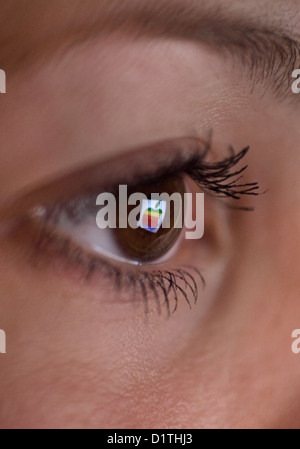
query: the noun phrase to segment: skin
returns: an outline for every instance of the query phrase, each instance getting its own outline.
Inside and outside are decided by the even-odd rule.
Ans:
[[[106,33],[58,52],[54,49],[71,39],[63,34],[51,45],[43,44],[45,36],[53,36],[53,30],[67,30],[77,24],[86,29],[94,16],[104,14],[108,7],[104,1],[89,1],[89,8],[73,0],[71,20],[58,1],[45,4],[29,0],[22,28],[27,36],[17,31],[22,11],[15,1],[8,0],[1,13],[16,35],[0,62],[7,75],[7,93],[0,96],[0,218],[0,292],[0,328],[6,330],[7,354],[0,354],[0,427],[8,428],[299,428],[300,383],[299,357],[291,351],[291,332],[299,327],[299,206],[300,179],[298,174],[300,133],[296,101],[279,101],[269,90],[263,97],[260,85],[252,92],[249,78],[206,46],[175,38],[135,36],[121,30]],[[212,160],[226,157],[226,147],[231,144],[237,150],[248,146],[246,182],[258,181],[262,192],[269,191],[256,198],[242,199],[239,205],[256,207],[254,212],[233,211],[220,206],[217,200],[207,199],[205,213],[205,238],[198,241],[181,241],[179,252],[164,264],[168,269],[193,262],[204,274],[208,286],[203,291],[199,283],[199,302],[191,309],[181,300],[177,311],[169,319],[164,308],[159,316],[154,299],[148,301],[149,313],[146,318],[140,293],[134,299],[131,291],[119,291],[99,273],[89,281],[84,280],[79,268],[71,267],[57,255],[34,254],[35,264],[30,255],[32,229],[18,226],[17,207],[8,221],[4,219],[7,206],[48,183],[54,186],[54,198],[59,200],[61,194],[55,179],[96,163],[119,161],[119,173],[129,170],[128,155],[133,148],[139,154],[146,145],[159,141],[197,135],[204,139],[209,129],[213,129]],[[271,1],[232,1],[223,8],[228,17],[253,19],[260,24],[285,26],[287,30],[299,31],[300,1],[278,1],[278,9],[270,8]],[[5,28],[0,39],[5,49]],[[35,20],[43,12],[48,19]],[[150,151],[147,157],[153,160],[156,154]],[[206,2],[198,2],[204,10]],[[212,6],[225,2],[213,1]]]

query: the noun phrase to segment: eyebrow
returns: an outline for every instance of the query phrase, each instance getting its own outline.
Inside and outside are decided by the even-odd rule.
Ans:
[[[206,45],[213,51],[225,58],[229,56],[238,62],[248,75],[252,83],[252,90],[259,83],[267,90],[271,89],[277,98],[285,99],[287,95],[291,98],[295,99],[291,89],[293,80],[292,73],[295,69],[300,67],[300,41],[281,27],[257,25],[254,20],[246,20],[242,18],[228,18],[217,9],[203,10],[203,5],[198,6],[193,2],[185,6],[180,2],[160,8],[146,7],[131,11],[125,20],[123,15],[113,15],[107,27],[111,29],[131,29],[135,36],[149,36],[166,37],[187,40]]]
[[[12,65],[17,66],[21,61],[20,68],[25,69],[24,60],[41,56],[44,60],[47,53],[52,54],[75,46],[87,40],[114,32],[127,33],[137,39],[144,36],[187,40],[205,45],[225,59],[229,56],[236,61],[252,82],[252,89],[259,84],[267,90],[271,89],[277,98],[284,99],[289,98],[295,100],[297,96],[292,93],[292,72],[300,66],[300,41],[280,26],[265,26],[260,22],[259,27],[255,20],[229,16],[225,9],[206,7],[196,1],[180,0],[176,1],[162,0],[158,3],[151,3],[147,0],[121,0],[104,5],[95,0],[95,8],[86,18],[86,12],[76,8],[68,13],[63,24],[60,20],[55,21],[55,13],[59,14],[58,3],[54,1],[52,10],[49,4],[40,12],[49,15],[54,22],[51,35],[43,34],[42,26],[37,22],[31,23],[33,13],[30,9],[24,10],[24,19],[22,25],[16,24],[15,51],[10,50],[7,55],[15,59]],[[41,36],[36,37],[36,43],[31,29],[29,44],[24,43],[24,32],[27,26],[38,30],[40,25]],[[0,47],[3,51],[1,60],[5,61],[6,50],[2,44],[7,42],[9,37],[3,37]],[[12,37],[12,21],[9,20],[9,36]],[[38,6],[33,1],[35,17]],[[5,25],[4,16],[1,21]]]

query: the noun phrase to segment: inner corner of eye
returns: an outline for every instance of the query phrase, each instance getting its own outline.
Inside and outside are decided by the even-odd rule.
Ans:
[[[67,209],[62,210],[58,221],[59,228],[79,244],[101,256],[121,262],[138,265],[162,262],[171,257],[177,249],[183,227],[184,203],[184,193],[186,193],[187,187],[184,177],[175,175],[166,177],[157,181],[149,181],[130,187],[120,184],[115,195],[110,192],[104,192],[97,196],[96,205],[83,211],[79,206],[73,203],[72,211]]]

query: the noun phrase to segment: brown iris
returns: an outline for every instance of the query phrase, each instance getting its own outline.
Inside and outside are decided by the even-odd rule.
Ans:
[[[139,262],[145,262],[161,258],[170,249],[177,239],[182,230],[183,202],[185,187],[184,180],[178,176],[170,176],[163,180],[153,182],[147,182],[136,186],[128,192],[128,196],[136,192],[143,193],[149,200],[153,199],[152,204],[154,208],[152,215],[151,207],[147,208],[141,216],[142,208],[140,206],[140,212],[137,216],[137,222],[143,223],[147,226],[147,216],[154,218],[154,226],[158,224],[156,218],[159,218],[163,211],[160,207],[160,201],[155,199],[150,195],[166,193],[170,196],[175,193],[180,200],[179,205],[175,206],[174,200],[164,202],[165,208],[165,217],[157,232],[153,232],[146,228],[139,226],[135,229],[128,226],[126,229],[119,228],[119,221],[117,221],[117,227],[115,230],[115,235],[116,241],[125,256],[129,257]],[[128,206],[128,215],[138,206]],[[168,221],[167,217],[170,217],[168,227],[164,227]]]

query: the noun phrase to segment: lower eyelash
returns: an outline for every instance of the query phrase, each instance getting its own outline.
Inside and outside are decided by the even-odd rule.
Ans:
[[[193,297],[193,303],[196,304],[198,297],[198,290],[197,283],[193,275],[189,271],[182,269],[166,270],[159,270],[151,272],[141,272],[138,277],[138,281],[146,303],[145,307],[147,307],[148,291],[151,291],[154,295],[156,302],[159,315],[161,312],[159,298],[159,290],[163,293],[165,305],[169,316],[177,310],[179,300],[184,299],[191,310],[192,306],[189,298],[189,292]],[[201,279],[203,287],[205,287],[205,281],[203,275],[194,267],[186,267],[195,273]],[[170,299],[174,301],[174,307],[171,309]],[[184,288],[180,285],[180,281],[184,284]]]
[[[205,280],[202,274],[196,267],[190,266],[186,266],[170,270],[164,269],[157,269],[150,271],[142,270],[138,268],[134,270],[124,269],[114,265],[105,259],[88,254],[69,238],[58,234],[45,223],[39,223],[37,233],[34,233],[32,245],[29,247],[33,249],[32,259],[35,266],[42,265],[41,254],[48,256],[49,262],[53,261],[53,253],[59,253],[68,263],[80,268],[85,281],[90,281],[94,275],[98,273],[107,278],[112,280],[111,284],[115,286],[115,288],[118,293],[125,290],[130,292],[134,299],[138,296],[142,296],[144,305],[145,314],[147,315],[149,311],[149,302],[152,296],[156,303],[157,313],[161,315],[161,294],[163,297],[163,304],[166,308],[168,316],[176,311],[180,300],[184,300],[191,310],[192,304],[196,304],[198,299],[198,287],[197,280],[201,282],[203,289],[206,285]]]

